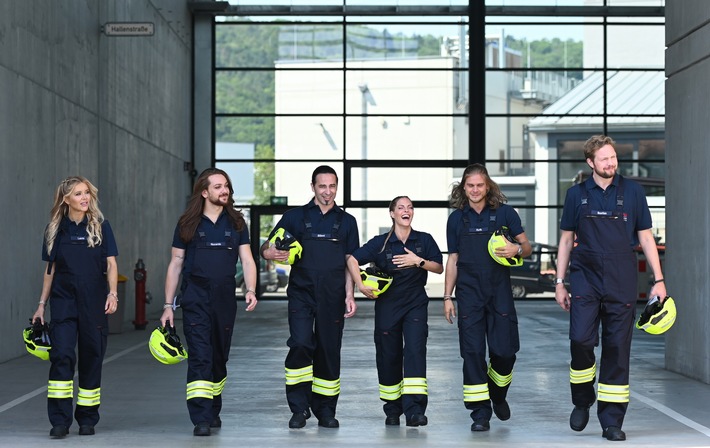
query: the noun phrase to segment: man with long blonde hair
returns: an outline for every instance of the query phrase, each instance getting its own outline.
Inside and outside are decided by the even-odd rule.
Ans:
[[[497,183],[492,180],[483,164],[472,164],[465,169],[461,182],[453,186],[450,203],[455,209],[449,217],[447,224],[447,239],[449,254],[445,271],[444,316],[450,324],[457,315],[453,301],[454,287],[458,306],[458,317],[460,352],[463,359],[463,399],[473,421],[471,431],[488,431],[493,412],[501,421],[510,419],[511,412],[506,399],[513,375],[513,367],[519,347],[517,317],[512,294],[509,267],[497,263],[488,252],[488,241],[494,232],[506,226],[516,243],[508,241],[495,251],[497,257],[507,259],[530,256],[532,248],[524,232],[519,215],[513,208],[505,204],[506,200]],[[486,362],[486,341],[490,362]]]

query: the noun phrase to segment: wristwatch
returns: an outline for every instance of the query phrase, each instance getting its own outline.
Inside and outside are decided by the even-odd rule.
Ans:
[[[422,258],[422,259],[418,265],[419,268],[423,268],[425,264],[426,260]]]
[[[522,245],[519,245],[517,250],[517,254],[518,256],[522,256],[523,250]]]
[[[564,283],[564,279],[562,278],[556,278],[555,281],[555,285],[559,284],[563,284]]]

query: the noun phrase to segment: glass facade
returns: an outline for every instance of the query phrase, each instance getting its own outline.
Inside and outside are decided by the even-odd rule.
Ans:
[[[272,204],[285,200],[288,206],[300,205],[311,199],[310,172],[320,163],[334,166],[341,177],[337,201],[358,218],[362,243],[390,227],[386,206],[393,197],[408,194],[419,211],[413,227],[433,234],[444,252],[448,194],[467,163],[483,162],[523,219],[528,237],[541,244],[556,245],[559,233],[558,224],[566,189],[589,173],[580,147],[590,135],[605,133],[617,140],[621,174],[638,179],[646,188],[654,219],[654,232],[662,241],[665,235],[664,52],[663,2],[585,1],[479,1],[315,1],[263,2],[231,1],[232,13],[215,17],[214,108],[214,163],[235,175],[235,199],[242,209],[261,218],[258,225],[263,234],[274,224]],[[429,279],[435,289],[444,276]]]

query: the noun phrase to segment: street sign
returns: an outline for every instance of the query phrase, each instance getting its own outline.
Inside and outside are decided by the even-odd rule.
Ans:
[[[154,36],[154,23],[148,22],[108,22],[102,26],[103,33],[107,36]]]

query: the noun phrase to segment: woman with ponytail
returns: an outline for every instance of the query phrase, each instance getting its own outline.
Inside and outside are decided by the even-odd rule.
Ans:
[[[426,353],[428,306],[429,300],[425,290],[428,272],[443,273],[442,255],[431,234],[414,230],[411,224],[414,217],[414,208],[411,200],[406,196],[399,196],[390,201],[389,210],[392,226],[388,233],[376,236],[354,252],[348,260],[348,268],[360,291],[368,298],[375,299],[375,328],[374,332],[380,396],[386,417],[384,425],[395,426],[400,424],[400,415],[405,414],[407,426],[425,426],[428,422],[425,412],[427,404]],[[392,277],[392,282],[385,292],[381,292],[364,284],[358,266],[373,263],[377,270]]]

